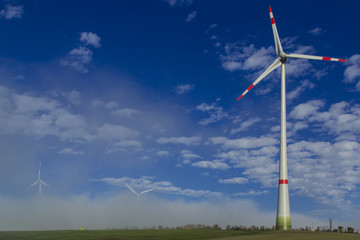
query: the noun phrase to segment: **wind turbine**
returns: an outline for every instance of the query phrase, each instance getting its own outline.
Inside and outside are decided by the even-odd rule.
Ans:
[[[135,194],[139,197],[141,195],[151,191],[155,189],[150,189],[143,191],[139,193],[138,193],[132,188],[127,184],[125,185]]]
[[[50,186],[46,184],[43,180],[42,181],[40,177],[41,167],[41,161],[39,165],[38,177],[37,181],[36,181],[26,189],[28,190],[33,187],[37,184],[39,184],[39,196],[41,196],[41,192],[42,186],[41,186],[42,184],[49,188],[50,188]]]
[[[286,128],[286,102],[285,79],[285,64],[288,58],[312,59],[317,60],[335,61],[342,62],[346,62],[346,60],[334,58],[317,56],[298,54],[287,54],[283,51],[276,26],[273,14],[270,5],[269,7],[269,11],[273,32],[275,43],[276,51],[278,58],[255,80],[240,96],[237,100],[239,100],[266,76],[274,70],[281,65],[281,119],[280,152],[279,172],[278,203],[276,225],[277,230],[291,230],[291,224],[289,200],[288,184],[287,167],[287,151]]]

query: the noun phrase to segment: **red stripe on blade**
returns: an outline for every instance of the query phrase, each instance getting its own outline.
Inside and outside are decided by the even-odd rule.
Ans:
[[[288,184],[288,180],[286,179],[281,179],[283,180],[279,180],[279,184]]]
[[[247,90],[250,91],[254,86],[254,84],[253,84],[249,86]]]
[[[274,18],[271,18],[271,23],[274,24],[275,24],[275,22]]]
[[[237,101],[241,99],[244,95],[243,95],[239,96],[239,98],[237,100]]]
[[[271,7],[270,5],[269,8],[269,12],[272,12]]]
[[[329,57],[323,57],[322,60],[326,60],[330,61],[332,59]]]
[[[339,59],[340,62],[347,62],[347,60],[343,59]]]

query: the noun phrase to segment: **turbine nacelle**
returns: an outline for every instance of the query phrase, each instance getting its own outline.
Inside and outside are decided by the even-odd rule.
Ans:
[[[285,64],[287,60],[287,54],[283,51],[281,51],[278,56],[279,56],[281,63]]]

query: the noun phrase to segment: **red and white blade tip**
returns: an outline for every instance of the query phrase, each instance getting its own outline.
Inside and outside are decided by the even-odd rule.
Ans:
[[[328,57],[323,57],[322,60],[331,61],[332,61],[346,62],[348,61],[344,59],[340,59]]]
[[[271,6],[269,6],[269,12],[272,12]]]

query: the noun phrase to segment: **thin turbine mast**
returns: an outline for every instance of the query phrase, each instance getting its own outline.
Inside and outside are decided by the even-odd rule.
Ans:
[[[37,184],[39,184],[39,196],[41,196],[42,192],[42,186],[40,185],[44,185],[49,188],[51,187],[45,183],[41,178],[40,176],[41,172],[41,161],[40,161],[38,173],[38,177],[37,181],[36,181],[26,189],[28,190]]]
[[[288,58],[294,58],[307,59],[331,61],[346,62],[346,60],[342,59],[299,54],[287,54],[283,51],[271,7],[269,5],[269,11],[273,32],[276,51],[278,57],[250,86],[241,94],[237,100],[239,100],[253,88],[258,83],[266,76],[281,65],[281,121],[280,150],[279,173],[278,198],[278,203],[276,223],[276,228],[279,230],[291,230],[290,206],[289,201],[288,181],[287,158],[287,148],[286,125],[286,90],[285,65]]]

